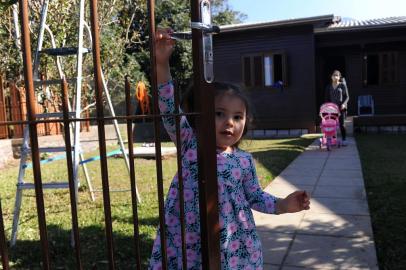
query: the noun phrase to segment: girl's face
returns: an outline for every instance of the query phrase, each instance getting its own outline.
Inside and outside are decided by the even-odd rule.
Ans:
[[[215,115],[216,137],[216,144],[219,149],[223,151],[230,152],[233,150],[233,145],[238,142],[241,138],[243,133],[246,122],[246,109],[244,103],[239,97],[227,94],[223,94],[215,98]]]
[[[334,74],[333,73],[331,77],[332,81],[332,82],[337,83],[339,82],[341,76],[339,75],[341,74],[335,73]]]

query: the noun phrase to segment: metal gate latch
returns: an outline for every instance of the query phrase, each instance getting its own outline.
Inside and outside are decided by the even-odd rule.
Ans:
[[[197,29],[202,30],[202,40],[203,56],[204,74],[205,82],[209,83],[213,82],[214,78],[213,63],[213,54],[212,35],[220,33],[220,27],[211,24],[211,6],[209,0],[203,0],[200,5],[200,10],[201,14],[202,22],[191,22],[191,29]]]

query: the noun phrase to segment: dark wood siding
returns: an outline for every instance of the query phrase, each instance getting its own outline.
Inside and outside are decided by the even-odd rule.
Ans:
[[[215,36],[214,45],[214,64],[216,80],[236,83],[243,87],[243,56],[249,54],[276,52],[285,52],[287,59],[287,70],[289,79],[288,86],[283,89],[260,87],[254,87],[245,89],[254,107],[255,127],[259,129],[296,128],[308,128],[313,129],[316,117],[315,78],[315,62],[313,26],[302,26],[279,28],[274,28],[258,31],[253,30],[241,32],[225,33]]]
[[[215,36],[214,45],[214,64],[216,80],[233,82],[241,85],[251,99],[255,113],[255,128],[262,129],[308,128],[318,121],[318,108],[324,101],[324,89],[330,79],[326,67],[332,68],[325,62],[338,60],[340,69],[344,74],[347,80],[350,95],[349,110],[350,115],[357,115],[357,98],[361,95],[372,95],[375,102],[375,114],[406,114],[406,28],[387,28],[383,30],[370,30],[364,29],[360,31],[323,33],[313,33],[313,26],[309,25],[274,27],[266,29],[241,31],[225,33]],[[243,56],[269,53],[273,52],[282,53],[287,57],[287,68],[288,86],[283,89],[256,86],[247,88],[243,86],[248,83],[243,81]],[[397,55],[398,71],[396,82],[389,85],[364,85],[365,71],[363,56],[368,52],[377,53],[394,53]],[[246,70],[245,74],[251,85],[255,84],[255,72],[248,74]]]
[[[406,76],[399,75],[399,83],[395,85],[390,85],[364,86],[362,83],[362,54],[360,53],[359,55],[350,57],[348,65],[352,68],[353,78],[350,80],[353,80],[351,93],[352,91],[351,114],[357,114],[357,97],[360,95],[372,95],[375,105],[375,114],[397,114],[406,113]],[[406,51],[401,51],[399,54],[399,74],[406,74]],[[348,78],[350,79],[350,72]]]

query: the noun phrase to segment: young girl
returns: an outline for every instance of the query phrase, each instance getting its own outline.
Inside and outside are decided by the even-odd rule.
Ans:
[[[309,197],[305,191],[296,191],[282,200],[264,192],[259,186],[253,158],[249,153],[240,150],[237,146],[247,128],[247,119],[250,114],[247,100],[238,88],[227,84],[213,83],[216,90],[215,99],[215,119],[217,154],[217,167],[219,202],[219,220],[221,228],[221,269],[263,269],[263,260],[260,240],[257,234],[251,208],[266,213],[275,214],[290,213],[308,209],[310,204]],[[201,269],[200,234],[198,183],[197,145],[195,132],[188,123],[186,117],[181,118],[181,140],[182,170],[184,185],[185,233],[187,253],[187,269]],[[162,114],[170,114],[175,112],[174,101],[174,91],[169,68],[169,58],[173,50],[174,41],[170,39],[170,30],[157,30],[156,56],[158,88],[159,92],[159,106]],[[165,206],[166,233],[168,266],[171,270],[182,269],[182,258],[178,178],[176,174],[171,184]],[[162,265],[160,231],[154,243],[149,269],[161,269]],[[164,124],[173,141],[175,141],[175,121],[173,117],[163,117]]]

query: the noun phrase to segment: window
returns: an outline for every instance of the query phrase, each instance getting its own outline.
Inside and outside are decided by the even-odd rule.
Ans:
[[[397,53],[391,52],[393,53],[385,53],[381,54],[381,72],[380,76],[382,84],[393,84],[398,83],[398,60]]]
[[[244,79],[244,83],[246,86],[251,85],[252,85],[251,72],[251,58],[249,57],[244,57],[243,60],[243,66],[244,74],[243,72]]]
[[[270,86],[272,85],[274,81],[273,66],[273,60],[272,56],[265,56],[264,59],[264,64],[265,82],[265,86]]]
[[[364,55],[363,59],[364,61],[364,76],[363,81],[365,86],[372,85],[390,85],[398,83],[398,57],[397,52],[382,52],[380,53],[371,53]]]
[[[287,85],[287,67],[286,54],[282,53],[264,53],[266,54],[254,55],[246,55],[242,57],[243,79],[245,86],[250,87],[274,87],[279,88],[283,87]]]
[[[256,56],[254,57],[253,58],[253,62],[254,86],[262,86],[263,82],[263,72],[262,57],[260,56]]]

